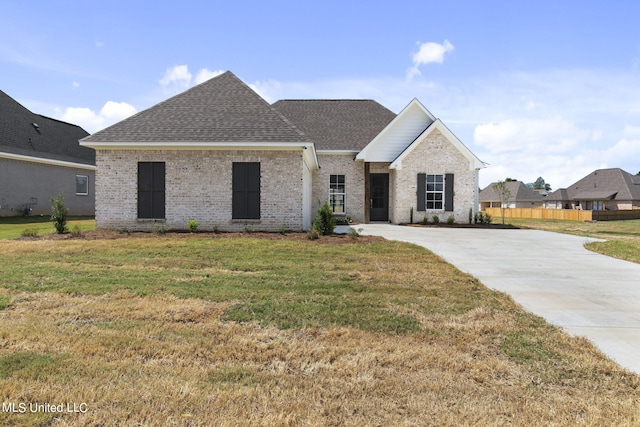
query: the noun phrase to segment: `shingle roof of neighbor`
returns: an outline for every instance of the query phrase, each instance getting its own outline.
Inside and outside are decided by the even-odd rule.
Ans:
[[[83,142],[236,142],[278,142],[283,143],[308,142],[307,138],[286,118],[231,72],[224,73],[84,139]]]
[[[373,100],[280,100],[272,105],[290,120],[314,142],[317,150],[347,150],[360,151],[395,118],[397,115]]]
[[[78,126],[33,113],[5,93],[0,90],[0,152],[6,152],[20,155],[95,165],[95,150],[80,146],[78,141],[88,135],[86,131]]]
[[[511,195],[508,199],[508,201],[541,201],[545,198],[540,193],[527,187],[522,181],[510,181],[505,183]],[[497,191],[493,188],[494,182],[480,191],[479,196],[479,200],[484,202],[495,201],[500,201],[500,197]]]
[[[546,197],[551,200],[640,200],[640,176],[631,174],[619,168],[609,168],[596,170],[565,189],[556,190]]]

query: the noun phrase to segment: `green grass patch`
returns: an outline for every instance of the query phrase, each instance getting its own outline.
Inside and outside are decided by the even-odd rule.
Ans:
[[[9,304],[11,300],[11,297],[7,295],[4,295],[0,294],[0,310],[2,310],[6,309]]]
[[[223,367],[210,370],[207,376],[208,382],[215,385],[229,385],[252,386],[260,384],[263,380],[265,375],[256,370],[246,367],[232,366],[230,367]]]
[[[623,240],[618,239],[614,240],[610,240],[603,242],[591,242],[586,244],[585,247],[590,250],[613,257],[637,263],[640,263],[640,240]]]
[[[396,242],[338,245],[318,245],[305,242],[267,240],[258,238],[216,239],[194,237],[186,239],[158,238],[125,239],[114,241],[70,241],[0,242],[0,269],[6,272],[2,285],[8,290],[33,292],[52,291],[74,294],[104,294],[124,290],[141,296],[163,294],[221,302],[231,302],[232,306],[224,316],[227,321],[250,322],[276,326],[283,329],[337,325],[390,333],[406,333],[421,330],[416,316],[422,313],[461,314],[493,300],[491,291],[479,285],[477,280],[457,270],[423,248]]]
[[[44,374],[46,368],[57,363],[59,357],[53,357],[48,355],[31,352],[19,352],[0,356],[0,379],[8,378],[16,375],[34,378]]]
[[[45,216],[28,216],[0,217],[0,239],[14,239],[23,236],[26,230],[31,237],[35,235],[41,236],[54,233],[55,231],[51,217],[47,215]],[[74,226],[78,226],[81,231],[95,230],[95,220],[91,217],[71,217],[68,223],[70,231]]]

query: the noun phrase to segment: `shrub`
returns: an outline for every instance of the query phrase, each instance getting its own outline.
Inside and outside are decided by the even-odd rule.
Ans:
[[[71,233],[73,237],[80,237],[81,235],[81,230],[79,225],[75,225],[71,230]]]
[[[279,229],[279,234],[284,235],[286,234],[286,227],[283,225],[281,225]]]
[[[486,212],[478,212],[476,215],[476,223],[483,224],[491,224],[492,220],[491,216],[490,215],[485,213]]]
[[[39,231],[37,228],[33,227],[30,227],[23,230],[22,229],[21,236],[24,237],[38,237],[39,233]]]
[[[155,224],[155,232],[159,234],[164,234],[168,232],[169,231],[169,227],[165,224]]]
[[[243,231],[244,233],[248,233],[249,234],[254,232],[254,230],[253,226],[247,223],[245,223]]]
[[[319,233],[317,230],[311,229],[307,234],[307,238],[310,240],[315,240],[319,239]]]
[[[439,216],[435,215],[434,215],[432,219],[432,220],[434,224],[438,224],[440,221]]]
[[[197,232],[199,224],[198,221],[194,220],[189,220],[187,223],[188,228],[191,233],[193,233]]]
[[[212,229],[215,234],[218,234],[220,231],[218,225],[214,224]]]
[[[424,225],[428,224],[428,217],[426,215],[423,217],[422,224]]]
[[[317,231],[323,235],[327,235],[332,234],[335,228],[336,224],[333,214],[329,205],[327,201],[318,209],[317,214],[313,222],[312,229]]]
[[[347,234],[350,238],[355,239],[361,236],[360,235],[360,234],[363,230],[363,228],[356,229],[352,228],[351,227],[349,231]]]
[[[473,208],[469,208],[468,220],[469,224],[472,224],[473,220]]]
[[[410,224],[413,224],[414,213],[414,209],[412,206],[410,209]]]
[[[455,219],[454,215],[450,215],[447,219],[446,223],[450,225],[455,223]]]
[[[347,225],[351,223],[352,222],[351,217],[347,216],[339,216],[334,218],[336,225]]]
[[[68,210],[64,203],[63,192],[60,190],[57,197],[50,199],[52,203],[52,212],[51,219],[54,223],[54,226],[58,234],[68,233],[67,221],[68,219]]]

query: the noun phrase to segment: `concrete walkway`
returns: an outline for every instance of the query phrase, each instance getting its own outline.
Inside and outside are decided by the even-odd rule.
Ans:
[[[379,235],[391,240],[410,242],[427,248],[458,268],[476,277],[488,287],[507,293],[526,310],[542,317],[573,335],[586,337],[608,356],[623,367],[640,374],[640,264],[615,259],[586,250],[582,244],[593,239],[536,230],[440,228],[420,228],[380,224],[357,225],[363,229],[362,235]]]

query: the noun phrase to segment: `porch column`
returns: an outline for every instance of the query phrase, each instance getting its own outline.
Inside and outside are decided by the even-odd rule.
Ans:
[[[370,220],[370,162],[365,162],[364,167],[364,184],[365,188],[364,195],[364,222],[369,224]]]

